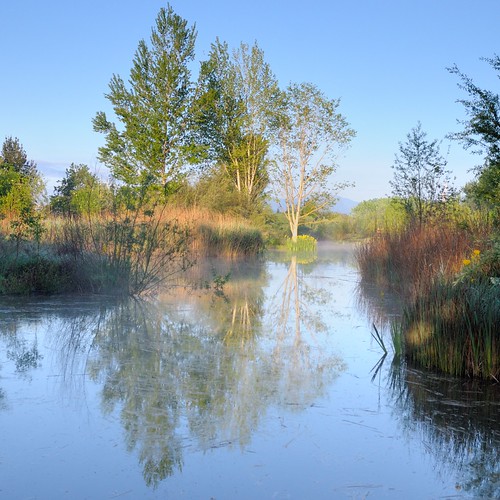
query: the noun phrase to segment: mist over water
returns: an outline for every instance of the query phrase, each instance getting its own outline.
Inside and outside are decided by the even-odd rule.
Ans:
[[[386,326],[399,307],[374,287],[361,291],[351,245],[322,245],[316,257],[293,257],[276,253],[258,261],[208,261],[191,280],[200,286],[177,286],[157,299],[119,301],[101,297],[4,299],[0,305],[0,497],[11,498],[326,498],[491,498],[500,497],[500,393],[498,384],[460,380],[415,370],[386,358],[370,333],[374,321],[390,345]],[[221,290],[207,290],[201,285],[215,275],[231,275]]]

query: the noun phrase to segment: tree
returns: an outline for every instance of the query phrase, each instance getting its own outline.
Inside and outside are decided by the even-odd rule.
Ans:
[[[14,138],[10,137],[6,137],[2,147],[2,152],[0,158],[0,167],[4,170],[10,168],[24,176],[29,177],[37,175],[37,170],[35,162],[31,160],[28,160],[26,152],[20,143],[18,138]]]
[[[476,168],[476,180],[468,185],[466,191],[467,196],[473,199],[478,205],[485,205],[495,212],[499,212],[500,174],[500,97],[497,93],[483,89],[476,85],[471,78],[463,73],[455,65],[448,69],[450,73],[457,75],[461,81],[458,86],[467,93],[469,98],[457,100],[463,105],[468,116],[467,120],[458,121],[465,127],[462,131],[448,135],[449,137],[462,143],[465,149],[471,149],[473,153],[484,155],[484,163]],[[500,73],[500,57],[496,55],[492,58],[482,58],[491,65],[494,70]]]
[[[209,60],[202,62],[198,84],[196,106],[197,135],[204,152],[204,160],[209,162],[214,168],[222,170],[247,206],[251,207],[261,197],[269,182],[268,168],[270,163],[268,157],[271,129],[270,125],[279,93],[277,81],[269,66],[265,61],[263,52],[256,43],[251,47],[243,43],[230,55],[227,43],[221,43],[218,39],[212,45]]]
[[[363,201],[354,207],[351,212],[350,217],[353,223],[357,236],[367,237],[372,236],[380,231],[388,232],[400,230],[406,223],[406,214],[401,205],[394,198],[379,198]]]
[[[315,85],[308,83],[290,84],[284,94],[281,113],[278,119],[276,136],[277,146],[276,166],[274,173],[274,189],[280,203],[284,203],[285,215],[289,224],[293,243],[297,241],[298,229],[308,217],[312,216],[333,205],[336,193],[346,184],[328,184],[337,167],[336,161],[339,150],[347,146],[356,133],[338,111],[339,100],[329,100]]]
[[[0,208],[5,215],[18,216],[23,211],[30,211],[35,209],[35,206],[41,202],[45,191],[45,186],[34,161],[28,160],[26,152],[20,143],[18,138],[7,137],[3,143],[0,158]]]
[[[161,9],[156,19],[156,25],[152,30],[149,47],[144,40],[140,41],[133,61],[128,88],[120,76],[113,75],[106,97],[111,103],[121,127],[108,120],[104,112],[98,112],[93,121],[94,130],[105,135],[107,143],[99,149],[99,160],[108,166],[116,179],[131,187],[161,187],[164,193],[168,194],[181,176],[189,147],[189,137],[190,105],[192,93],[189,65],[193,59],[196,35],[195,26],[191,27],[169,7]]]
[[[50,206],[53,212],[67,216],[88,214],[89,215],[98,213],[104,209],[106,204],[106,197],[109,191],[106,185],[100,181],[96,174],[91,173],[87,165],[82,164],[78,165],[72,164],[66,170],[65,177],[59,181],[59,186],[55,186],[55,193],[50,200]]]
[[[390,183],[393,195],[399,199],[410,219],[417,222],[421,225],[430,215],[434,213],[437,207],[446,202],[454,195],[454,189],[451,184],[450,173],[446,168],[447,163],[440,153],[440,149],[437,139],[430,142],[426,140],[427,134],[423,131],[420,122],[407,135],[406,143],[399,143],[399,151],[400,155],[396,154],[393,166],[393,179]]]

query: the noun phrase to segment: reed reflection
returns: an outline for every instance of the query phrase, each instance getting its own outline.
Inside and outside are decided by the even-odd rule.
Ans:
[[[460,478],[456,485],[457,489],[471,494],[476,498],[500,498],[500,423],[500,385],[476,380],[452,378],[410,369],[399,363],[394,363],[390,372],[390,383],[395,411],[407,432],[420,434],[428,452],[436,461],[436,467],[443,476],[450,475]]]
[[[471,494],[476,498],[500,498],[500,412],[500,384],[470,379],[449,377],[435,373],[410,368],[398,354],[401,350],[396,345],[393,349],[395,355],[388,376],[390,392],[395,415],[402,423],[405,430],[408,434],[418,433],[428,452],[436,460],[436,468],[444,477],[455,476],[461,478],[457,481],[456,489]],[[371,320],[387,330],[391,326],[391,322],[401,314],[401,304],[397,297],[384,294],[379,288],[362,282],[358,289],[358,304]]]

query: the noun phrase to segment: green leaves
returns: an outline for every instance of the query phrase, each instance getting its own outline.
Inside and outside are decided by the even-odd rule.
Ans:
[[[196,34],[195,27],[188,27],[187,22],[174,13],[170,6],[159,11],[148,46],[144,40],[140,41],[134,57],[128,87],[120,76],[114,75],[109,83],[109,92],[106,97],[112,105],[119,126],[108,120],[104,112],[98,112],[93,121],[94,130],[105,135],[107,143],[99,149],[99,160],[109,167],[117,180],[131,186],[144,185],[145,179],[153,179],[156,186],[166,186],[169,182],[174,181],[182,174],[189,142],[189,111],[192,95],[189,65],[193,59]]]
[[[227,44],[218,40],[212,45],[209,60],[202,62],[194,109],[196,132],[196,137],[205,152],[198,158],[212,167],[221,170],[243,202],[250,206],[259,200],[268,184],[269,178],[268,172],[269,162],[268,153],[271,134],[271,118],[276,112],[276,97],[279,93],[277,81],[269,66],[265,61],[263,52],[256,43],[251,47],[242,43],[238,49],[230,53]]]

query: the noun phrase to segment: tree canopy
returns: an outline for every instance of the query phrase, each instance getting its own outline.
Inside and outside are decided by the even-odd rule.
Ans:
[[[239,195],[248,204],[255,203],[263,193],[269,181],[268,169],[269,165],[268,151],[270,142],[271,124],[279,95],[278,83],[269,65],[265,61],[263,52],[256,43],[251,47],[242,43],[238,49],[230,53],[228,45],[217,40],[212,45],[208,60],[202,62],[198,84],[196,105],[197,137],[204,152],[204,159],[217,169],[221,169]]]
[[[465,187],[466,195],[479,205],[485,205],[494,211],[498,219],[500,192],[500,95],[493,91],[483,89],[474,83],[472,79],[463,73],[455,65],[448,69],[451,73],[456,75],[460,78],[459,88],[466,92],[468,97],[457,101],[464,106],[468,118],[458,122],[463,126],[463,130],[456,133],[450,134],[450,138],[454,139],[462,143],[465,149],[471,149],[474,153],[483,155],[484,162],[476,168],[476,180]],[[492,58],[483,58],[496,72],[500,74],[500,57],[496,55]]]
[[[109,191],[106,185],[94,174],[89,169],[87,165],[81,164],[77,165],[73,163],[66,170],[65,177],[59,181],[59,185],[55,187],[54,194],[50,199],[50,206],[53,212],[68,216],[87,214],[87,215],[99,213],[105,208],[106,204],[105,198]]]
[[[193,61],[196,36],[195,26],[190,26],[169,7],[160,10],[148,44],[144,40],[140,41],[134,57],[128,87],[120,76],[113,74],[106,97],[111,103],[119,124],[109,120],[104,112],[98,112],[93,121],[94,130],[104,134],[107,143],[99,149],[99,160],[109,167],[115,178],[131,187],[157,186],[167,194],[175,185],[182,173],[189,153],[190,115],[190,106],[192,95],[192,87],[189,64]]]
[[[0,209],[5,213],[18,215],[23,211],[31,211],[36,205],[40,203],[44,195],[45,187],[42,178],[37,169],[36,163],[32,160],[28,160],[27,154],[18,138],[6,137],[2,146],[0,157]]]

